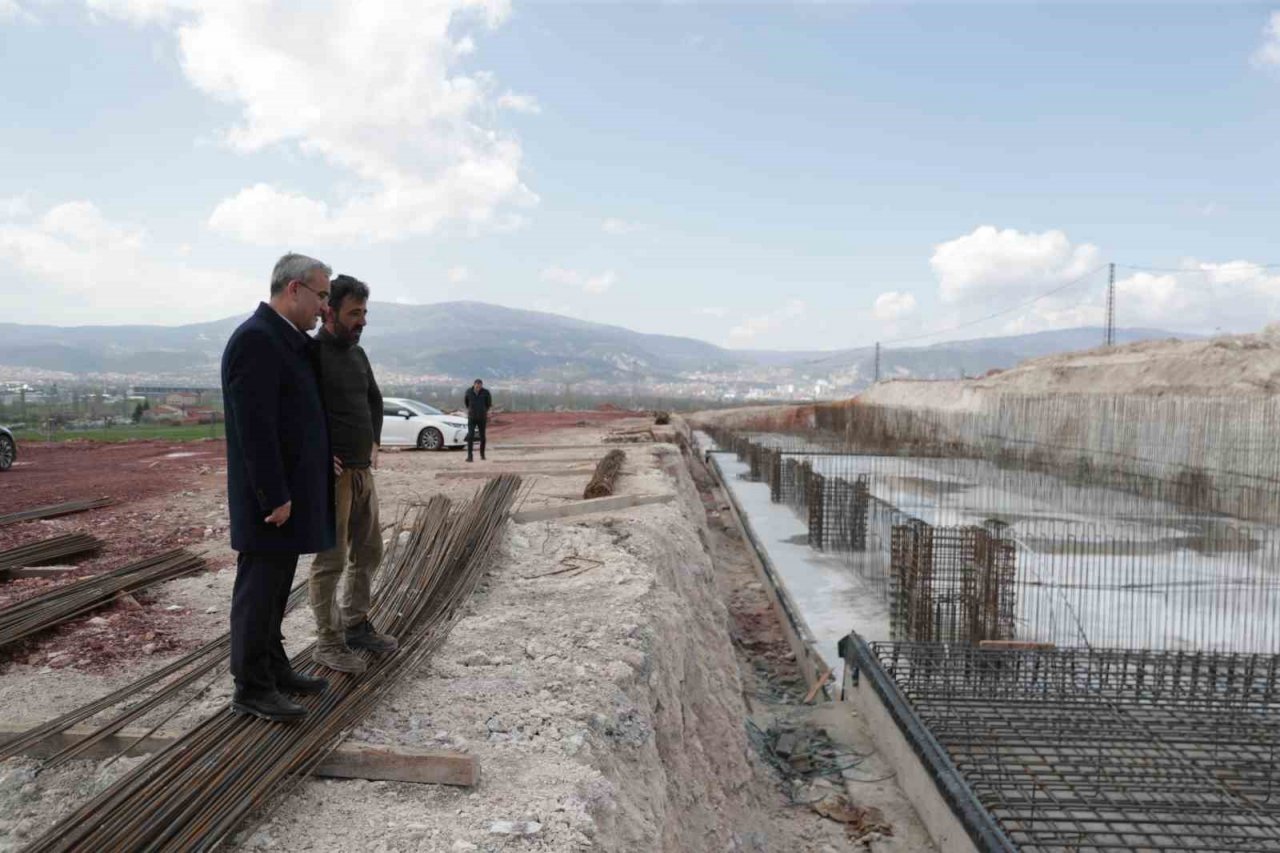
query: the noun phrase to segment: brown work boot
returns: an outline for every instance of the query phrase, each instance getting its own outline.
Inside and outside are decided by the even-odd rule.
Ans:
[[[317,645],[314,655],[315,661],[321,665],[340,672],[355,674],[363,673],[367,668],[365,661],[357,654],[345,645],[334,643]]]
[[[398,641],[392,636],[380,633],[374,628],[369,620],[365,619],[361,624],[346,629],[346,644],[353,649],[364,649],[381,654],[393,652],[398,649]]]

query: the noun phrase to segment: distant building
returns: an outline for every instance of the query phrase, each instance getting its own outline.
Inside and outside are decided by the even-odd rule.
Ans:
[[[129,396],[140,396],[152,401],[158,401],[168,405],[183,407],[202,405],[220,393],[220,388],[193,386],[138,385],[132,388]]]
[[[181,408],[161,403],[154,406],[142,413],[142,421],[150,423],[182,423],[187,417]]]

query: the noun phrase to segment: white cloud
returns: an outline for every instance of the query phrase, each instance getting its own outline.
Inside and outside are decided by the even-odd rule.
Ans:
[[[694,313],[698,315],[714,317],[715,318],[722,318],[728,315],[728,308],[720,306],[709,306],[695,309]]]
[[[29,216],[31,212],[30,203],[27,196],[23,195],[0,197],[0,220],[7,219],[14,219]]]
[[[509,91],[497,98],[497,107],[527,114],[541,114],[541,107],[536,98],[530,95],[513,93]]]
[[[610,217],[603,221],[601,226],[603,231],[612,235],[623,235],[633,233],[642,229],[644,227],[639,223],[631,222],[617,218]]]
[[[1219,329],[1226,331],[1255,331],[1280,308],[1280,274],[1250,261],[1206,262],[1189,259],[1171,271],[1135,271],[1119,277],[1116,282],[1116,324],[1120,327],[1166,328],[1175,331],[1204,332]],[[1004,332],[1015,333],[1079,326],[1098,326],[1105,323],[1105,285],[1092,287],[1086,294],[1067,294],[1042,300],[1004,325]]]
[[[593,295],[599,295],[609,290],[617,280],[617,274],[611,269],[594,275],[577,270],[555,266],[544,268],[540,276],[543,281],[580,288],[585,293]]]
[[[205,320],[251,308],[255,299],[266,298],[265,275],[249,279],[232,271],[205,268],[188,263],[179,252],[167,257],[163,249],[151,244],[143,227],[108,220],[95,205],[87,201],[73,201],[57,205],[38,217],[32,214],[0,224],[0,261],[10,273],[0,279],[0,295],[29,305],[24,317],[34,322],[71,323],[173,323]],[[41,300],[28,300],[35,286],[42,292]]]
[[[331,198],[313,198],[293,188],[259,181],[216,206],[209,226],[251,242],[271,245],[323,238],[331,241],[374,242],[431,232],[450,221],[476,228],[510,227],[514,208],[536,204],[536,197],[521,180],[522,150],[518,141],[485,125],[500,104],[492,74],[459,72],[457,61],[476,49],[468,30],[500,25],[509,14],[509,0],[335,0],[322,4],[298,4],[275,0],[86,0],[96,13],[166,27],[176,34],[183,73],[197,89],[239,109],[239,122],[225,133],[226,143],[245,154],[281,145],[324,160],[338,172]],[[504,106],[537,104],[527,95]]]
[[[883,322],[894,322],[904,318],[914,313],[918,306],[916,298],[913,294],[894,291],[890,291],[881,294],[876,298],[873,309],[873,317]]]
[[[730,329],[729,336],[732,342],[743,344],[751,342],[764,333],[776,330],[790,321],[804,315],[807,307],[802,300],[792,299],[780,308],[768,313],[747,318],[740,324]]]
[[[1253,54],[1252,61],[1255,66],[1275,66],[1280,65],[1280,11],[1272,12],[1263,30],[1264,42]]]
[[[930,262],[939,282],[941,300],[948,303],[1003,297],[1031,296],[1035,291],[1078,278],[1100,264],[1100,252],[1091,244],[1072,245],[1062,230],[1052,230],[1041,233],[1023,233],[1013,229],[999,230],[992,226],[980,226],[970,234],[937,245]]]
[[[453,266],[447,270],[446,277],[450,283],[457,284],[468,281],[471,277],[470,270],[464,266]]]
[[[0,23],[20,22],[25,23],[37,23],[38,19],[30,10],[16,0],[0,0]]]

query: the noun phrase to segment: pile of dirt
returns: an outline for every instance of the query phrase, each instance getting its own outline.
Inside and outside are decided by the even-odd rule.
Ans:
[[[1170,340],[1146,341],[1120,346],[1052,355],[1026,361],[1013,368],[978,379],[931,381],[895,380],[880,383],[859,396],[859,400],[877,404],[963,411],[977,408],[984,397],[998,393],[1029,394],[1111,394],[1176,395],[1237,398],[1271,396],[1280,391],[1280,324],[1274,324],[1257,333],[1188,341]]]

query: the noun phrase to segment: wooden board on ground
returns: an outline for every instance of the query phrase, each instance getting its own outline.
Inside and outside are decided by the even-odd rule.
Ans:
[[[447,471],[440,471],[435,473],[435,479],[485,479],[494,477],[500,474],[512,474],[528,478],[565,476],[580,477],[590,474],[594,469],[586,468],[556,469],[552,468],[543,468],[539,469],[503,469]]]
[[[65,577],[67,573],[73,571],[76,567],[60,566],[51,566],[47,567],[11,567],[0,570],[0,579],[58,578]]]
[[[587,500],[547,507],[543,507],[515,512],[511,517],[515,523],[526,523],[534,521],[553,520],[598,512],[622,509],[651,504],[667,503],[673,500],[675,495],[671,493],[655,495],[627,495]]]
[[[332,778],[354,778],[378,781],[397,781],[471,787],[479,783],[480,767],[477,756],[448,750],[433,750],[352,743],[342,743],[313,771],[313,775]],[[112,757],[129,747],[131,755],[149,754],[167,747],[180,737],[170,733],[148,733],[141,729],[124,729],[95,745],[82,757],[98,760]],[[96,730],[90,726],[75,726],[65,732],[53,735],[27,753],[34,758],[47,757],[78,742]],[[34,725],[0,724],[0,744],[16,739]]]

